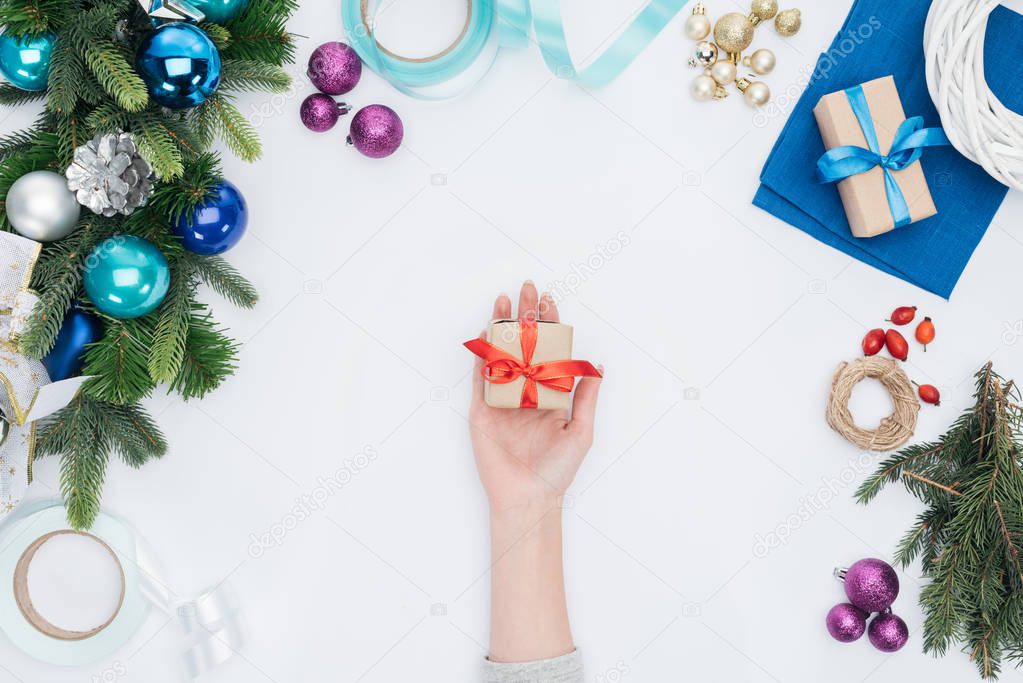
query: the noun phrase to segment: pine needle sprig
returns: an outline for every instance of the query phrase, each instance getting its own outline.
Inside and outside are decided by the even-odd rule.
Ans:
[[[117,452],[129,466],[138,467],[152,459],[161,457],[167,450],[167,441],[151,417],[139,404],[121,405],[103,403],[81,393],[68,406],[40,422],[37,428],[36,457],[55,456],[61,457],[60,476],[62,493],[66,500],[69,521],[75,529],[84,529],[91,526],[99,510],[104,476],[111,451]]]
[[[1023,415],[1018,388],[995,373],[989,363],[976,374],[975,406],[963,413],[937,442],[913,445],[886,459],[856,492],[860,503],[870,502],[885,486],[901,481],[907,490],[925,504],[925,509],[898,545],[894,559],[904,567],[919,558],[926,583],[919,597],[924,613],[923,649],[941,657],[960,642],[984,679],[996,679],[1005,662],[1023,660],[1023,451],[1020,428]]]

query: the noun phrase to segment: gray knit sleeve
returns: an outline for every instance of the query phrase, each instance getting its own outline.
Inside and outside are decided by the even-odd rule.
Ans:
[[[581,657],[578,650],[566,655],[550,659],[521,663],[499,663],[484,660],[483,683],[584,683],[583,670]]]

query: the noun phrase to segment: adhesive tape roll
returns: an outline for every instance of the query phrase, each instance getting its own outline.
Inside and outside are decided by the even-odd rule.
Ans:
[[[60,502],[47,501],[34,504],[24,504],[0,525],[0,580],[9,581],[6,588],[0,590],[0,628],[14,645],[36,659],[52,664],[73,666],[95,662],[111,655],[135,635],[148,614],[150,602],[143,595],[137,536],[127,524],[102,512],[89,532],[77,532],[67,527],[65,510]],[[63,534],[78,534],[97,543],[111,554],[119,571],[120,598],[112,614],[99,625],[86,629],[68,629],[52,623],[37,610],[31,599],[28,575],[31,564],[42,545]]]

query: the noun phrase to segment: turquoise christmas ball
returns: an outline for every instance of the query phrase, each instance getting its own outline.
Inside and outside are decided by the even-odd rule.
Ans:
[[[20,89],[30,91],[46,90],[52,53],[56,36],[48,32],[33,37],[25,36],[0,35],[0,72],[11,84]]]
[[[244,11],[249,4],[249,0],[191,0],[192,5],[205,14],[206,21],[223,24],[237,17],[240,13]]]
[[[136,69],[145,83],[151,98],[159,104],[170,109],[184,109],[200,105],[215,91],[220,82],[221,70],[221,57],[216,47],[206,33],[196,26],[181,22],[164,24],[148,35],[139,46],[136,56]]]
[[[167,261],[157,247],[144,239],[128,235],[118,235],[107,239],[97,245],[86,259],[83,280],[84,286],[90,300],[102,312],[119,319],[137,318],[154,310],[163,300],[168,290],[170,281],[170,271]]]

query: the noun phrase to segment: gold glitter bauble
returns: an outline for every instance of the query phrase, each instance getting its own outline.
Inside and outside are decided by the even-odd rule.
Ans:
[[[719,48],[728,53],[740,53],[750,46],[753,38],[754,26],[745,15],[738,13],[727,13],[717,21],[714,30],[715,41]]]
[[[777,32],[781,35],[786,37],[795,35],[801,29],[801,12],[797,9],[789,9],[779,13],[775,19],[775,27]]]
[[[775,17],[778,12],[778,4],[777,0],[753,0],[751,10],[751,14],[757,21],[766,21]]]

